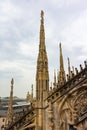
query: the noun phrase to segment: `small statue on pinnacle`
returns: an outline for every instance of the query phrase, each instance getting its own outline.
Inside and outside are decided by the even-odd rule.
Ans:
[[[43,23],[44,19],[43,16],[44,18],[44,13],[42,9],[41,12],[41,20]]]

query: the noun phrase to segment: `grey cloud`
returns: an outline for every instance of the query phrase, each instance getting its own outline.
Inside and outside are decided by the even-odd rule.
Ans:
[[[71,26],[79,17],[83,18],[83,14],[86,9],[87,1],[83,2],[82,0],[67,0],[66,4],[63,0],[56,0],[46,1],[48,0],[43,1],[37,0],[39,1],[29,0],[2,0],[4,1],[0,1],[0,50],[0,65],[4,65],[4,61],[6,64],[8,60],[7,68],[3,68],[1,72],[2,76],[2,79],[0,76],[0,82],[4,82],[4,78],[7,84],[2,83],[0,86],[1,90],[2,90],[1,86],[5,89],[5,86],[9,85],[8,80],[11,76],[12,72],[15,78],[15,94],[20,95],[18,96],[23,96],[26,94],[23,92],[27,91],[26,86],[29,84],[30,87],[31,82],[35,81],[36,62],[38,53],[39,38],[40,18],[40,13],[41,9],[43,9],[45,13],[45,27],[46,41],[47,51],[49,63],[49,68],[51,76],[50,79],[52,80],[53,69],[56,68],[58,69],[59,65],[59,49],[58,45],[60,41],[62,42],[63,52],[66,66],[67,66],[67,62],[66,60],[69,55],[72,60],[72,64],[75,64],[77,60],[78,61],[77,65],[81,61],[83,60],[79,60],[79,56],[84,55],[84,47],[86,46],[85,43],[82,51],[80,47],[79,48],[75,46],[70,50],[71,46],[67,46],[72,43],[75,45],[75,43],[79,43],[83,46],[84,45],[80,42],[82,41],[86,42],[86,39],[73,37],[71,34],[73,33],[73,26]],[[28,45],[28,49],[27,52],[21,48],[23,44]],[[71,33],[67,31],[66,27],[72,28]],[[23,88],[22,94],[18,93],[20,88]],[[11,64],[12,61],[13,65],[12,68],[8,68]],[[73,54],[77,55],[78,56],[75,60]],[[5,95],[4,89],[1,95]],[[85,34],[87,34],[86,31],[83,30]],[[77,21],[76,26],[78,23]],[[86,27],[86,22],[85,25]],[[75,31],[74,34],[75,36]]]

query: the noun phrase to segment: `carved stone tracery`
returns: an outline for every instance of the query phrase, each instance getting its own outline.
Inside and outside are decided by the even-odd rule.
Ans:
[[[85,112],[86,114],[87,112],[87,92],[86,88],[87,86],[83,88],[84,87],[82,87],[75,92],[66,96],[63,96],[63,97],[60,102],[61,103],[57,103],[59,104],[59,108],[57,109],[59,109],[59,113],[58,113],[60,116],[60,129],[64,129],[63,126],[64,128],[64,124],[69,124],[73,125],[75,124],[83,118]]]

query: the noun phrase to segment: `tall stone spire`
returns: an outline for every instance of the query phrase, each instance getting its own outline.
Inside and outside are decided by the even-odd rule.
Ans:
[[[33,101],[33,83],[31,86],[31,101]]]
[[[56,71],[54,69],[54,89],[56,86]]]
[[[68,60],[68,75],[70,79],[71,77],[71,73],[70,62],[69,57],[67,58]]]
[[[37,66],[36,79],[36,99],[42,101],[45,97],[46,99],[47,93],[49,90],[49,79],[48,64],[48,60],[46,50],[45,42],[45,38],[44,23],[44,13],[45,12],[41,11],[41,18],[40,33],[40,37],[39,50],[37,62]]]
[[[36,129],[39,130],[44,130],[44,126],[45,128],[44,123],[45,120],[44,115],[44,106],[45,108],[44,99],[48,96],[49,86],[49,79],[48,64],[48,60],[46,50],[45,42],[45,38],[44,23],[44,13],[45,12],[41,11],[41,17],[40,32],[40,37],[39,46],[39,50],[37,62],[37,66],[36,77],[36,107],[38,108],[37,110],[36,125]]]
[[[14,81],[12,77],[11,84],[11,89],[10,94],[10,98],[9,102],[8,107],[7,115],[5,124],[8,125],[10,125],[12,121],[13,115],[12,107],[13,99],[13,87]]]
[[[59,85],[63,85],[64,84],[66,80],[64,68],[63,58],[62,51],[61,43],[59,44],[60,52],[60,68],[58,77],[58,81]]]

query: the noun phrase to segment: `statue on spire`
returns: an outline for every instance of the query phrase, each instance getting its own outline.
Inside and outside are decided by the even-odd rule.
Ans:
[[[44,20],[44,13],[42,9],[41,11],[41,20],[42,24]]]
[[[14,79],[12,77],[11,84],[12,86],[14,83]]]

